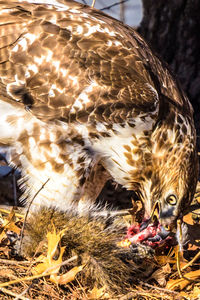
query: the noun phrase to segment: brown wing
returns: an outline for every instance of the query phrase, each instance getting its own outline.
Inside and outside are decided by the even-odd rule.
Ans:
[[[184,100],[169,73],[153,55],[148,47],[140,37],[130,27],[125,27],[119,22],[95,10],[71,1],[60,2],[57,6],[23,3],[9,0],[0,2],[0,85],[1,93],[7,93],[7,97],[23,103],[36,117],[44,121],[51,120],[59,120],[70,122],[76,120],[83,122],[99,120],[108,123],[121,123],[125,120],[135,118],[141,111],[145,115],[151,113],[155,114],[158,110],[158,93],[163,93],[176,104],[183,105]]]

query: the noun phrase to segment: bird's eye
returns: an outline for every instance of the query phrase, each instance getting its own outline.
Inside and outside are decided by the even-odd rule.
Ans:
[[[169,205],[173,206],[177,204],[177,197],[174,195],[173,194],[169,195],[166,199],[166,201]]]

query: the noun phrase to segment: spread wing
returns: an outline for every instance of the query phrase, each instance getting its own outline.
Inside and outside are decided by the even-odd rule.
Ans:
[[[54,120],[87,122],[103,121],[108,124],[113,123],[123,123],[125,119],[130,122],[142,112],[144,117],[150,114],[157,115],[159,107],[160,94],[164,94],[176,105],[183,105],[184,100],[167,69],[163,69],[162,64],[152,54],[149,48],[136,32],[129,27],[125,27],[118,21],[102,13],[72,1],[57,2],[57,5],[32,4],[25,2],[18,2],[11,0],[0,1],[0,95],[10,101],[16,100],[38,118],[44,121]]]

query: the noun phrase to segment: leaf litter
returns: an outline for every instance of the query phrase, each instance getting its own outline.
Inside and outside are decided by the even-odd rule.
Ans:
[[[200,224],[198,217],[199,209],[189,212],[184,218],[184,222],[190,226],[192,239],[189,241],[187,249],[183,250],[185,255],[181,256],[180,264],[182,271],[182,278],[179,277],[176,266],[177,246],[172,247],[167,254],[163,251],[162,247],[156,251],[155,258],[158,264],[158,268],[149,277],[148,282],[134,287],[128,294],[115,296],[109,294],[104,287],[98,288],[94,285],[92,288],[87,286],[82,286],[75,276],[84,269],[84,265],[80,265],[62,270],[63,265],[69,265],[69,261],[63,261],[63,254],[66,248],[61,246],[60,242],[65,230],[57,232],[55,226],[52,224],[53,231],[47,233],[47,239],[46,252],[34,257],[19,257],[16,252],[12,237],[20,234],[25,215],[13,209],[6,209],[4,208],[0,210],[0,299],[57,299],[151,299],[200,299],[200,262],[199,258],[200,254],[199,234]],[[196,196],[194,200],[195,205],[200,203],[200,184],[198,184]],[[76,255],[70,260],[77,260]],[[196,261],[194,257],[197,253],[197,257]]]

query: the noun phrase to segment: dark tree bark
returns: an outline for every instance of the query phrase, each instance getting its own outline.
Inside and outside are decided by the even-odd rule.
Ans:
[[[195,121],[198,137],[198,148],[200,149],[200,80],[200,0],[156,0],[143,0],[143,18],[140,26],[138,30],[145,39],[160,56],[165,61],[169,64],[174,74],[176,74],[184,90],[188,96],[194,108]]]

